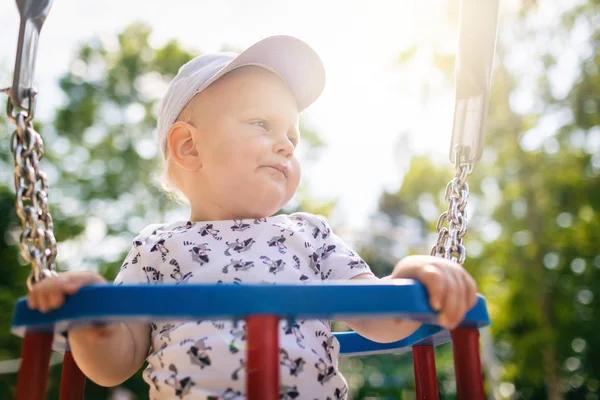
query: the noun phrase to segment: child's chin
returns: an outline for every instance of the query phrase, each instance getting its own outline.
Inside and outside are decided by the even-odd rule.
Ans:
[[[254,204],[254,206],[249,210],[254,218],[265,218],[273,215],[281,209],[285,204],[275,203],[259,202]]]
[[[258,184],[252,186],[252,190],[247,191],[247,196],[240,196],[238,193],[239,200],[243,201],[248,210],[257,215],[269,216],[274,214],[287,204],[290,199],[286,185],[271,181],[263,181]]]
[[[275,204],[275,206],[271,206],[267,207],[263,206],[257,207],[253,210],[252,214],[254,215],[254,218],[264,218],[269,217],[273,215],[283,207],[276,206]]]

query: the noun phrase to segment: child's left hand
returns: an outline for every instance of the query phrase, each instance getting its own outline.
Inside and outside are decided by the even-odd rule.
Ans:
[[[442,258],[430,256],[411,256],[403,259],[397,264],[390,278],[395,279],[414,279],[423,283],[427,290],[431,307],[435,310],[440,312],[438,316],[438,323],[448,329],[453,329],[464,319],[464,315],[477,303],[477,286],[475,281],[465,269],[459,264]]]

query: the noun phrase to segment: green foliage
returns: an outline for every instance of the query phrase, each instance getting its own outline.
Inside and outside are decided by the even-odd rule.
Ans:
[[[474,214],[470,215],[466,242],[468,258],[465,266],[478,280],[480,290],[488,300],[496,356],[501,366],[501,380],[513,384],[516,398],[531,399],[554,398],[597,399],[600,386],[598,319],[600,284],[600,255],[597,244],[600,240],[600,155],[600,56],[598,52],[599,25],[591,23],[593,51],[580,63],[580,77],[571,87],[566,98],[555,98],[546,73],[537,82],[538,113],[517,114],[510,105],[520,80],[506,69],[504,56],[510,50],[500,46],[492,85],[485,154],[469,180]],[[427,252],[423,244],[433,245],[434,217],[448,207],[441,201],[445,185],[452,175],[451,166],[439,166],[426,157],[414,157],[399,191],[382,194],[374,225],[387,227],[366,247],[396,256]],[[559,113],[572,116],[549,132],[542,132],[546,138],[540,146],[527,145],[542,119]],[[563,15],[567,30],[579,19],[590,21],[597,15],[597,5],[587,3]],[[550,54],[540,53],[539,57],[546,72],[557,63]],[[535,5],[529,4],[523,18],[535,11]],[[537,33],[524,30],[523,41]],[[567,35],[568,31],[557,30],[556,37]],[[487,388],[500,397],[498,387],[491,387]],[[440,377],[441,387],[449,383]],[[394,376],[397,369],[388,371]],[[405,239],[398,245],[398,237]]]

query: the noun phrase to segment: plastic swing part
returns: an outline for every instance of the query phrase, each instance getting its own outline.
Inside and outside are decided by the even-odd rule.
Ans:
[[[28,332],[23,339],[22,362],[19,372],[17,384],[16,396],[16,400],[44,399],[46,395],[50,358],[54,336],[51,332]],[[84,391],[86,378],[77,365],[70,351],[66,351],[64,355],[59,396],[59,400],[80,400],[84,398]]]
[[[412,346],[413,363],[416,393],[417,399],[424,400],[438,400],[438,388],[435,361],[434,347],[431,345]]]
[[[21,355],[22,361],[19,371],[16,392],[16,400],[23,400],[45,399],[48,378],[51,349],[53,338],[52,332],[29,332],[24,336]]]
[[[61,376],[59,398],[61,400],[80,400],[84,398],[84,393],[86,378],[77,365],[70,351],[66,351],[64,356]]]
[[[407,279],[405,284],[383,285],[304,284],[300,285],[151,285],[89,286],[70,296],[61,308],[47,313],[29,309],[24,298],[18,301],[13,318],[12,332],[25,336],[23,351],[23,364],[19,375],[18,400],[44,400],[51,346],[58,350],[65,345],[64,333],[75,327],[98,322],[106,323],[129,320],[140,322],[156,319],[245,319],[247,323],[247,340],[246,379],[248,400],[267,400],[279,398],[279,368],[278,321],[285,318],[317,319],[331,319],[350,316],[371,317],[389,316],[419,321],[423,323],[413,334],[395,343],[375,343],[353,332],[334,333],[340,344],[340,355],[346,356],[408,352],[412,348],[418,399],[438,399],[433,347],[450,341],[452,333],[436,325],[436,313],[430,308],[424,285]],[[453,332],[459,399],[475,400],[484,399],[477,329],[490,325],[485,299],[480,296],[478,302],[467,314],[461,325],[464,329]],[[60,400],[77,400],[83,398],[85,378],[67,351],[63,367]],[[212,298],[211,304],[198,300]],[[297,298],[306,299],[298,303]]]
[[[485,394],[483,384],[483,378],[480,358],[479,341],[479,330],[471,328],[459,328],[451,332],[457,388],[457,396],[461,399],[485,399]]]
[[[248,337],[246,371],[247,376],[246,383],[246,391],[248,399],[279,400],[279,372],[280,374],[279,348],[278,344],[279,340],[279,317],[268,315],[266,316],[251,316],[246,319],[247,323],[247,333]]]

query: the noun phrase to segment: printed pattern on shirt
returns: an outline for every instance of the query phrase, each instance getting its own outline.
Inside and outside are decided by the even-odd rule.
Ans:
[[[358,275],[371,272],[367,264],[335,235],[323,219],[310,214],[299,213],[290,215],[279,215],[268,218],[202,222],[183,221],[167,225],[149,227],[135,239],[131,250],[123,263],[115,283],[179,284],[212,282],[218,284],[264,283],[270,284],[332,280],[346,280]],[[150,399],[245,399],[245,359],[247,340],[245,321],[156,321],[151,324],[151,347],[147,358],[148,366],[144,372],[144,378],[150,387]],[[328,320],[280,320],[280,399],[346,399],[348,391],[346,382],[338,369],[339,344],[330,329]]]

